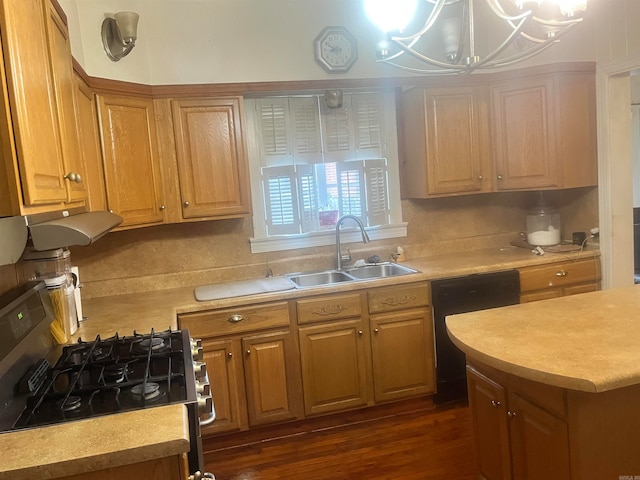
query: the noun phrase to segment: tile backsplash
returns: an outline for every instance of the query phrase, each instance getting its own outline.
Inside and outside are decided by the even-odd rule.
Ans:
[[[252,235],[251,218],[165,225],[109,233],[92,246],[71,248],[72,263],[79,265],[84,286],[83,298],[196,285],[263,276],[269,267],[276,275],[295,271],[328,268],[334,264],[335,247],[331,246],[267,253],[251,254],[249,240]],[[503,246],[525,229],[525,217],[528,210],[537,205],[537,192],[506,192],[421,200],[403,200],[403,220],[408,222],[408,236],[403,238],[348,244],[355,259],[377,254],[386,261],[397,245],[402,245],[408,259],[466,250]],[[598,224],[598,188],[584,188],[544,193],[548,200],[561,210],[563,238],[570,239],[573,231],[587,231]]]

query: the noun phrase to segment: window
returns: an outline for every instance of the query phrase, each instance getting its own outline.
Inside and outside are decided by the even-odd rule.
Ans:
[[[248,148],[254,208],[254,237],[251,241],[252,253],[330,244],[334,242],[333,234],[338,217],[348,213],[361,219],[372,239],[406,236],[406,224],[402,223],[399,193],[394,98],[392,93],[344,93],[342,108],[328,108],[322,95],[313,95],[248,99],[246,103],[248,120]]]

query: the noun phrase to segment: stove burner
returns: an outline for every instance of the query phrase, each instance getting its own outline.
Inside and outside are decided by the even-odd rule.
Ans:
[[[161,393],[159,384],[154,382],[148,382],[135,385],[131,388],[131,393],[133,398],[140,401],[145,400],[149,400],[158,397]]]
[[[165,342],[163,338],[157,337],[151,338],[146,338],[140,341],[136,346],[142,350],[147,350],[151,349],[152,351],[156,351],[161,349],[165,347]]]
[[[126,376],[128,372],[127,364],[114,364],[104,367],[104,377],[105,381],[115,383],[120,383],[124,381]]]
[[[66,401],[62,400],[59,403],[59,405],[64,412],[70,412],[75,411],[81,408],[82,404],[81,397],[77,396],[69,396]]]

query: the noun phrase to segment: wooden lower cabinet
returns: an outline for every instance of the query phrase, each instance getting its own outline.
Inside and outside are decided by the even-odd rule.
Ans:
[[[535,301],[600,290],[601,270],[599,257],[591,257],[583,260],[562,262],[554,264],[529,267],[519,269],[520,279],[520,303]]]
[[[367,405],[371,400],[369,373],[369,351],[367,347],[368,336],[365,332],[364,322],[359,318],[330,322],[310,326],[300,327],[299,334],[304,400],[306,416],[344,410]]]
[[[179,317],[180,328],[188,328],[192,336],[202,338],[203,356],[209,378],[217,419],[210,425],[203,428],[204,435],[238,431],[262,425],[296,419],[302,416],[298,350],[289,328],[289,313],[286,301],[269,304],[255,305],[183,315]]]
[[[430,309],[419,309],[375,315],[371,317],[371,339],[374,388],[374,397],[376,402],[384,402],[417,395],[434,393],[435,389],[434,341]]]
[[[108,468],[91,472],[69,476],[62,477],[58,480],[111,480],[115,478],[119,480],[136,480],[143,479],[166,480],[186,480],[189,474],[183,470],[184,463],[181,456],[172,456],[126,465]]]
[[[434,393],[435,389],[435,364],[432,316],[430,307],[428,282],[422,282],[371,289],[360,292],[313,297],[296,301],[305,406],[305,414],[310,415],[326,413]]]
[[[570,465],[568,424],[565,415],[558,412],[551,412],[546,400],[547,396],[562,395],[559,389],[550,391],[542,387],[540,391],[535,391],[535,387],[526,387],[526,397],[518,391],[493,380],[472,366],[467,366],[469,401],[472,416],[477,477],[484,480],[524,480],[528,479],[563,480],[571,478]],[[536,400],[538,396],[543,399],[544,406],[537,404]]]

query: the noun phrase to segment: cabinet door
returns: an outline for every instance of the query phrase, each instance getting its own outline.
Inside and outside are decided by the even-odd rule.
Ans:
[[[218,217],[228,218],[249,215],[250,208],[248,170],[242,128],[241,99],[237,97],[214,99],[177,100],[173,102],[173,112],[183,218]]]
[[[535,78],[531,79],[520,79],[516,82],[492,87],[493,142],[498,190],[543,188],[560,186],[559,172],[556,151],[555,99],[553,78]]]
[[[426,308],[374,316],[371,318],[372,334],[371,338],[375,402],[380,402],[435,392],[434,345],[431,312]]]
[[[22,190],[25,205],[31,205],[63,202],[67,200],[55,91],[50,62],[46,24],[42,0],[25,0],[17,2],[1,2],[0,27],[2,31],[2,43],[8,83],[8,96],[10,105],[5,106],[11,113],[12,133],[19,165]]]
[[[363,328],[363,322],[359,319],[355,319],[299,328],[299,333],[305,413],[311,415],[347,409],[366,405],[369,400],[367,364],[368,357],[366,348],[367,336]]]
[[[203,358],[206,364],[216,416],[216,420],[210,425],[203,428],[203,435],[239,430],[246,425],[244,384],[242,376],[242,359],[239,341],[225,340],[209,340],[203,339]]]
[[[281,332],[269,333],[243,338],[242,343],[244,354],[244,363],[247,397],[248,416],[250,426],[254,426],[281,421],[291,420],[297,418],[296,397],[299,397],[300,385],[298,369],[294,368],[293,348],[290,332]]]
[[[87,200],[88,192],[86,181],[86,170],[83,157],[80,150],[78,131],[76,120],[76,104],[71,50],[66,22],[56,8],[53,3],[48,0],[45,3],[52,70],[56,96],[61,138],[61,143],[64,162],[66,183],[69,201],[76,201]]]
[[[157,138],[152,100],[105,95],[99,95],[98,102],[107,200],[109,209],[124,218],[122,226],[162,223],[164,218],[164,206],[162,202],[162,180],[157,151]]]
[[[100,137],[97,122],[97,108],[94,93],[78,75],[75,79],[76,97],[76,118],[78,126],[80,150],[84,160],[86,175],[85,184],[88,190],[88,202],[89,210],[107,210],[105,191],[104,173],[100,145]]]
[[[506,411],[507,401],[505,389],[467,365],[467,376],[469,403],[471,412],[475,454],[476,470],[479,480],[511,480],[511,467],[507,410]],[[547,477],[515,477],[519,480],[538,478],[542,479]]]
[[[524,479],[566,480],[570,478],[568,427],[566,422],[552,415],[511,391],[508,396],[508,402],[510,414],[510,430],[513,472],[513,479]]]
[[[427,156],[426,155],[428,193],[432,195],[453,193],[476,192],[483,190],[483,186],[488,179],[484,179],[482,173],[482,165],[488,142],[482,135],[486,122],[486,108],[483,116],[477,90],[471,87],[458,87],[460,88],[427,89],[425,96]]]

